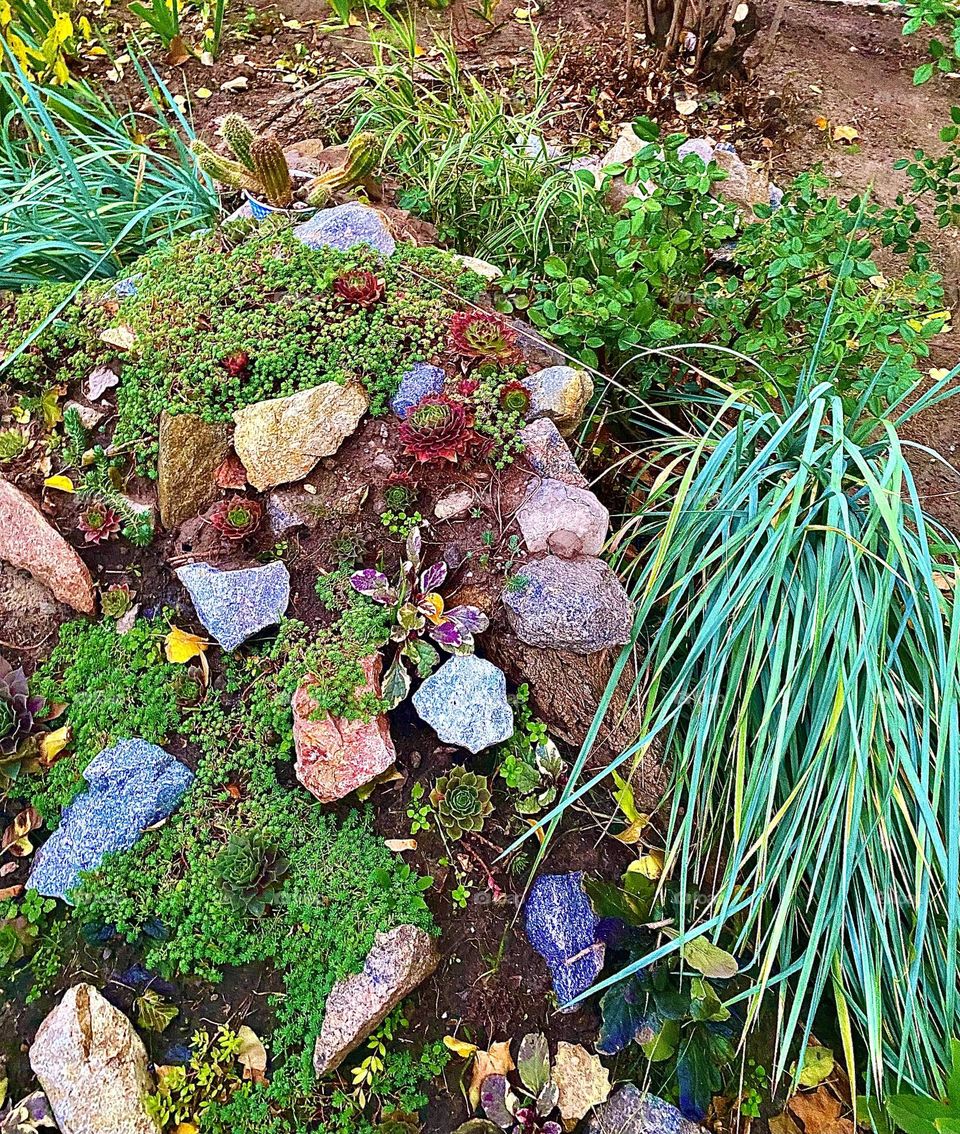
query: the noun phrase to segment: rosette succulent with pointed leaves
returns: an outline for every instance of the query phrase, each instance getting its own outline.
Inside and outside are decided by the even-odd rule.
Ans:
[[[444,461],[456,462],[470,453],[477,441],[473,415],[464,404],[444,394],[427,396],[411,409],[399,426],[399,436],[406,452],[422,464]]]
[[[474,650],[474,635],[485,630],[489,624],[487,616],[476,607],[463,605],[447,608],[439,591],[449,573],[446,563],[441,561],[421,571],[422,537],[419,528],[414,528],[407,537],[405,558],[397,582],[392,582],[381,570],[367,569],[353,573],[350,580],[353,589],[375,602],[392,609],[395,620],[390,639],[397,644],[397,654],[382,678],[382,694],[391,709],[400,703],[409,691],[412,681],[404,662],[411,661],[420,677],[429,676],[439,662],[440,655],[434,645],[451,654],[471,654]]]
[[[236,494],[219,502],[210,514],[210,522],[224,538],[233,541],[239,541],[251,534],[257,529],[261,521],[263,512],[262,506],[256,501]]]
[[[0,657],[0,755],[11,756],[15,754],[22,743],[37,731],[35,719],[44,704],[44,698],[30,695],[26,676],[21,668],[14,669],[6,659]]]
[[[413,507],[417,502],[419,494],[416,483],[409,474],[400,472],[390,474],[384,485],[384,500],[388,508],[394,511],[404,512]]]
[[[256,831],[234,833],[215,859],[215,871],[228,898],[236,906],[252,916],[261,916],[269,906],[275,903],[290,869],[289,861],[272,843],[265,833]]]
[[[130,586],[124,583],[110,585],[100,596],[101,609],[105,617],[119,619],[130,610],[133,604],[133,592]]]
[[[504,411],[525,416],[530,409],[531,399],[530,391],[520,380],[514,380],[504,384],[499,393],[499,400],[500,406]]]
[[[429,798],[439,823],[448,837],[458,841],[465,832],[478,832],[482,830],[485,820],[493,810],[488,782],[485,776],[469,771],[461,765],[456,765],[450,773],[437,779]]]
[[[482,312],[455,312],[451,318],[450,331],[450,345],[454,352],[465,358],[488,360],[492,359],[503,362],[511,361],[517,357],[517,332],[498,315]]]
[[[374,272],[362,269],[353,269],[338,277],[334,283],[334,290],[341,299],[354,306],[369,310],[382,298],[385,288],[384,281],[376,276]]]
[[[78,528],[84,535],[85,542],[97,544],[116,538],[119,534],[123,522],[122,518],[115,510],[100,502],[93,502],[80,515],[78,521]]]

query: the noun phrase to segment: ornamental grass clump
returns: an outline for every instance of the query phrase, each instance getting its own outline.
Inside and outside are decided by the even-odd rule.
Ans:
[[[469,771],[461,765],[456,765],[448,774],[439,778],[429,796],[430,802],[436,813],[439,824],[450,839],[459,840],[465,832],[478,832],[482,830],[485,820],[493,811],[491,796],[486,777]]]
[[[880,374],[851,407],[820,374],[815,353],[792,396],[750,401],[732,393],[697,435],[658,444],[655,486],[620,532],[621,562],[637,604],[634,639],[624,648],[560,802],[543,820],[552,829],[562,811],[618,767],[634,765],[655,737],[663,744],[674,777],[665,815],[668,827],[663,877],[679,887],[682,915],[655,950],[595,987],[602,989],[698,938],[731,933],[752,983],[746,994],[748,1026],[763,1006],[776,1011],[779,1026],[777,1070],[782,1073],[809,1036],[824,996],[833,999],[848,1063],[875,1097],[902,1087],[942,1096],[950,1064],[950,1038],[960,1036],[960,610],[952,585],[960,568],[951,543],[926,514],[897,430],[909,416],[945,397],[960,367],[920,397],[911,390],[880,421],[868,411]],[[644,711],[637,741],[583,784],[580,779],[616,688],[641,641],[644,662],[632,685]],[[705,913],[692,912],[695,891],[709,896]]]

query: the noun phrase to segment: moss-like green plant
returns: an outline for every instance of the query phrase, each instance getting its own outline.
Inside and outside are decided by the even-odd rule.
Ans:
[[[436,812],[438,821],[449,838],[459,840],[465,832],[479,832],[483,827],[485,820],[493,811],[491,796],[486,776],[468,771],[463,765],[456,765],[448,774],[439,778],[430,794],[430,800]]]

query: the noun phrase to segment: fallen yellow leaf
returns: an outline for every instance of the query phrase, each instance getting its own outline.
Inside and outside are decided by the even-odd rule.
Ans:
[[[851,143],[857,141],[859,137],[858,131],[853,127],[849,125],[842,125],[835,127],[832,136],[834,142],[847,142]]]
[[[211,97],[213,92],[209,88],[201,87],[194,92],[196,98],[203,99],[207,99]]]
[[[460,1057],[465,1059],[475,1054],[479,1049],[477,1045],[458,1039],[453,1036],[445,1036],[442,1041],[446,1047]]]
[[[43,734],[40,742],[41,756],[44,763],[49,765],[66,746],[70,738],[70,725],[65,725],[58,729]]]
[[[664,860],[664,855],[662,851],[655,849],[637,859],[628,866],[628,871],[638,873],[648,879],[655,880],[660,877],[663,870]]]
[[[209,644],[198,636],[186,632],[175,626],[171,626],[170,632],[165,639],[165,656],[170,663],[183,664],[195,657],[202,657]]]
[[[505,1075],[516,1067],[510,1052],[510,1040],[491,1044],[487,1051],[479,1050],[475,1051],[471,1081],[468,1093],[472,1111],[479,1107],[482,1082],[489,1076],[496,1074]]]
[[[67,493],[72,493],[75,491],[73,482],[70,478],[64,475],[56,475],[44,479],[44,486],[53,489]]]

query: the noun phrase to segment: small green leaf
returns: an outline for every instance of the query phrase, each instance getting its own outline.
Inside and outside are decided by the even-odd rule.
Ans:
[[[179,1013],[179,1007],[165,1000],[155,991],[148,988],[135,1002],[135,1009],[138,1026],[146,1030],[162,1033]]]
[[[523,1083],[533,1096],[537,1096],[550,1080],[549,1050],[546,1036],[541,1033],[530,1033],[523,1037],[519,1049],[517,1059],[517,1069]]]
[[[739,972],[737,962],[733,956],[710,942],[704,937],[698,937],[686,943],[681,949],[681,955],[687,964],[710,979],[730,979]]]
[[[818,1086],[832,1074],[835,1066],[834,1054],[830,1048],[813,1045],[808,1045],[803,1054],[798,1082],[800,1086],[811,1088]]]

